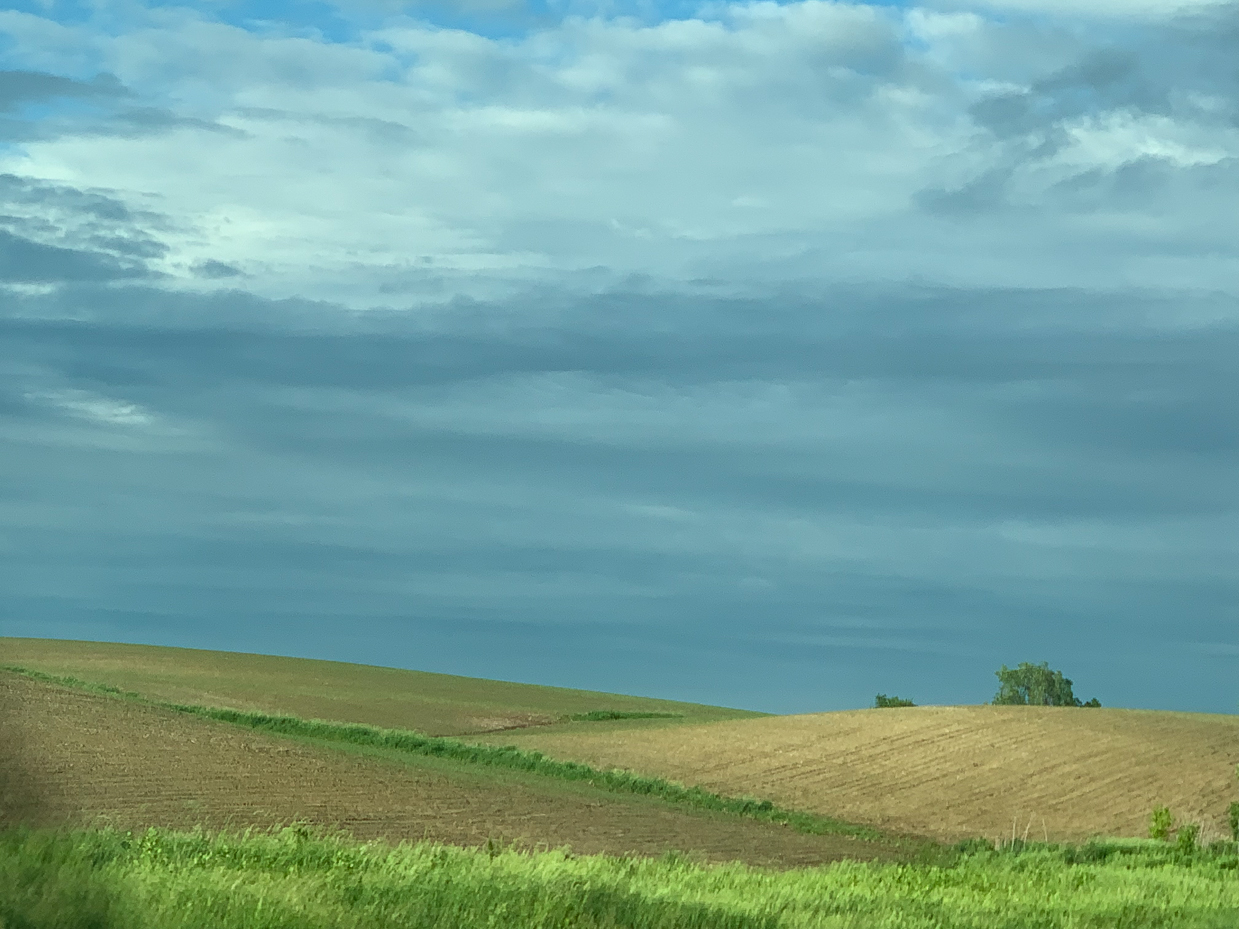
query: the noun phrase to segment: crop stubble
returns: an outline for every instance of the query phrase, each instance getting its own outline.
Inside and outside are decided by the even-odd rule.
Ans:
[[[528,731],[508,734],[502,741],[600,767],[617,767],[691,783],[723,794],[765,797],[785,807],[817,812],[894,831],[949,840],[978,836],[1009,837],[1012,830],[1031,839],[1078,840],[1094,835],[1137,836],[1145,834],[1151,808],[1168,804],[1181,821],[1204,822],[1206,838],[1224,836],[1222,816],[1235,791],[1234,770],[1239,758],[1239,719],[1229,716],[1105,709],[976,706],[867,710],[725,722],[666,730],[634,730],[589,734]]]
[[[0,712],[8,737],[0,764],[24,785],[38,785],[38,791],[13,789],[0,813],[0,824],[62,825],[103,821],[125,829],[153,826],[225,828],[264,827],[303,821],[350,833],[359,839],[428,840],[475,847],[491,839],[534,847],[572,847],[577,853],[656,854],[672,849],[696,853],[708,860],[738,860],[772,866],[808,865],[848,857],[890,857],[891,851],[846,837],[802,835],[784,827],[728,816],[682,811],[647,798],[610,795],[578,785],[528,783],[487,771],[454,770],[448,765],[405,763],[327,749],[0,672]]]

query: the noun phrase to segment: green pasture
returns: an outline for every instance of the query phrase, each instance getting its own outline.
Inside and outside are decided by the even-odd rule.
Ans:
[[[0,928],[9,929],[392,929],[399,927],[542,929],[1043,929],[1230,929],[1239,924],[1239,890],[1233,846],[1208,850],[1096,845],[1081,849],[1049,846],[961,854],[948,866],[843,862],[819,868],[772,872],[738,865],[700,865],[680,855],[653,859],[573,856],[568,850],[531,854],[496,848],[470,849],[423,844],[392,847],[321,836],[293,827],[274,834],[208,835],[203,833],[39,832],[15,831],[0,836]]]
[[[428,735],[464,735],[532,724],[570,728],[586,725],[663,726],[755,717],[768,714],[674,701],[319,660],[167,647],[41,639],[0,638],[0,664],[98,683],[154,701],[226,707],[231,709],[412,730]]]

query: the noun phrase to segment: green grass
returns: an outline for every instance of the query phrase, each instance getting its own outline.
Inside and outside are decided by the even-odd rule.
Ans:
[[[61,640],[0,638],[0,663],[33,669],[51,675],[91,681],[160,701],[217,706],[420,731],[432,735],[465,735],[533,724],[551,729],[572,726],[570,715],[587,715],[601,707],[629,715],[630,725],[677,725],[766,716],[757,712],[651,698],[595,692],[339,662],[192,649]]]
[[[775,929],[1231,929],[1239,923],[1239,888],[1233,851],[1185,855],[1172,850],[1099,846],[1083,857],[1081,849],[1045,847],[961,855],[951,867],[843,862],[828,867],[777,872],[732,865],[703,866],[675,854],[655,859],[574,856],[566,851],[529,854],[492,847],[473,850],[427,844],[390,846],[360,844],[291,827],[275,834],[216,835],[154,831],[139,835],[110,831],[59,833],[17,831],[0,835],[0,925],[5,929],[407,929],[418,927],[449,929]]]
[[[644,719],[683,719],[683,714],[659,712],[626,711],[612,710],[594,710],[586,713],[568,714],[567,719],[573,721],[585,721],[589,722],[602,721]]]
[[[506,746],[466,743],[455,739],[427,736],[416,732],[247,711],[149,700],[132,692],[16,666],[4,666],[0,668],[44,682],[81,689],[267,733],[318,743],[370,748],[398,754],[446,759],[463,764],[510,770],[563,781],[582,782],[609,792],[650,796],[675,805],[742,816],[786,825],[804,834],[843,835],[871,841],[932,847],[923,840],[900,840],[875,829],[816,814],[783,809],[766,800],[722,796],[702,789],[617,769],[603,770],[581,763],[551,759],[540,752]]]

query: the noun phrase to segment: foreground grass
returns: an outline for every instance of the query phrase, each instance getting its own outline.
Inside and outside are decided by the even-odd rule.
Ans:
[[[898,839],[867,826],[849,823],[822,815],[783,809],[766,800],[729,797],[655,777],[649,777],[618,769],[603,770],[581,763],[552,759],[539,752],[512,747],[467,743],[451,738],[427,736],[413,731],[325,721],[231,709],[156,701],[110,686],[13,666],[1,668],[38,680],[110,696],[264,732],[318,743],[358,746],[400,754],[434,757],[471,765],[511,770],[566,781],[583,782],[605,791],[654,797],[666,802],[695,809],[732,814],[783,824],[805,834],[840,835],[893,845],[931,846],[923,841]]]
[[[400,927],[543,929],[750,929],[988,929],[1221,929],[1239,924],[1239,888],[1233,851],[1183,854],[1171,850],[1092,846],[1084,850],[1050,847],[962,855],[952,867],[845,862],[821,868],[773,873],[737,865],[702,866],[672,855],[659,859],[575,857],[565,851],[529,854],[428,845],[363,845],[292,828],[273,834],[237,836],[151,831],[142,835],[107,831],[62,833],[17,831],[0,835],[0,928],[5,929],[357,929]]]

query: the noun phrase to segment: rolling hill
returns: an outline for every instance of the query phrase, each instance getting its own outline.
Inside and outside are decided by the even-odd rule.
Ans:
[[[42,639],[0,638],[0,666],[17,666],[112,686],[153,700],[231,708],[415,730],[430,735],[459,735],[558,724],[567,716],[605,710],[632,713],[670,714],[666,719],[626,720],[626,724],[647,727],[760,717],[761,713],[665,700],[320,660],[168,647]]]
[[[1223,837],[1226,805],[1238,796],[1234,772],[1239,759],[1239,717],[1130,710],[979,706],[864,710],[784,717],[686,703],[312,660],[143,646],[0,638],[0,665],[16,665],[136,692],[151,700],[228,707],[405,729],[543,751],[551,757],[671,779],[728,796],[766,798],[784,808],[818,813],[896,833],[950,841],[978,836],[1081,840],[1093,835],[1142,836],[1152,808],[1167,804],[1182,822],[1201,822],[1205,840]],[[413,818],[384,784],[433,763],[373,757],[349,759],[350,768],[312,779],[307,773],[342,763],[339,750],[262,736],[144,706],[4,675],[10,697],[5,739],[25,738],[23,747],[0,748],[38,774],[18,781],[88,798],[78,813],[156,808],[179,823],[192,816],[196,771],[218,771],[202,821],[249,823],[297,815],[355,830],[406,834],[443,817]],[[520,834],[528,823],[537,842],[568,841],[576,822],[619,814],[613,794],[578,807],[557,826],[547,807],[578,790],[436,762],[454,800],[408,800],[430,811],[490,809],[486,816],[434,827],[441,835]],[[81,781],[83,764],[111,764],[114,757],[146,759],[117,769],[110,787]],[[567,718],[596,711],[673,714],[663,718],[590,721]],[[658,828],[616,827],[615,835],[644,834],[643,848],[654,847]],[[253,779],[239,781],[229,772],[261,759]],[[543,790],[543,800],[514,799],[516,780],[522,791]],[[424,785],[401,788],[407,798],[421,798]],[[827,851],[780,851],[793,858]],[[674,812],[654,805],[654,820]],[[390,797],[369,807],[360,798]],[[200,757],[197,744],[216,746]],[[700,837],[698,847],[719,849]]]
[[[1205,840],[1229,835],[1222,825],[1228,803],[1238,797],[1235,769],[1239,759],[1239,717],[1135,710],[1026,707],[964,706],[866,710],[745,720],[657,731],[546,733],[529,730],[489,738],[602,767],[619,767],[693,783],[721,793],[764,796],[785,807],[824,813],[886,829],[947,840],[1018,835],[1036,839],[1081,840],[1093,835],[1145,836],[1152,808],[1167,804],[1181,821],[1201,822]]]
[[[69,827],[107,825],[135,831],[148,827],[225,829],[268,828],[299,822],[369,840],[436,842],[476,847],[495,842],[529,849],[570,847],[576,854],[659,855],[673,849],[704,859],[783,867],[819,864],[843,858],[904,860],[916,851],[905,844],[866,841],[842,835],[808,835],[769,822],[671,805],[653,797],[606,792],[591,785],[433,758],[360,750],[271,735],[170,710],[0,671],[0,826]]]

